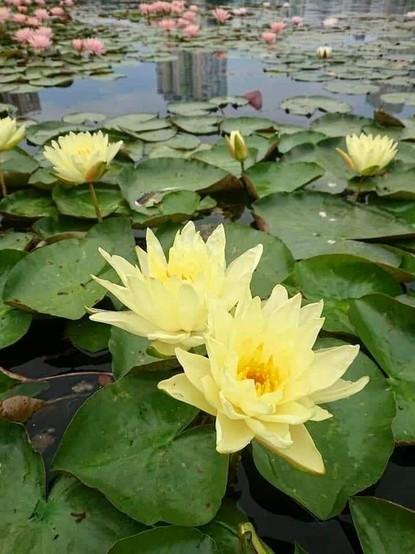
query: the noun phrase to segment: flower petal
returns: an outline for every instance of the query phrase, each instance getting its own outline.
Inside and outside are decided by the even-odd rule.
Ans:
[[[89,316],[90,320],[103,323],[109,324],[122,329],[136,335],[146,337],[155,330],[154,326],[148,321],[131,311],[100,311]]]
[[[201,379],[207,375],[210,375],[210,364],[208,359],[201,355],[190,353],[178,347],[175,352],[178,360],[184,370],[187,377],[194,387],[201,391]]]
[[[344,345],[337,347],[322,349],[315,352],[314,360],[308,370],[304,375],[304,379],[308,381],[309,391],[311,393],[326,389],[335,383],[346,371],[356,357],[359,351],[359,345]]]
[[[230,419],[223,414],[218,413],[216,421],[216,429],[217,437],[216,448],[219,453],[228,454],[239,451],[249,444],[254,437],[254,433],[248,428],[244,421],[238,420]]]
[[[363,376],[355,382],[347,381],[341,379],[326,389],[315,392],[311,397],[314,402],[319,403],[323,403],[335,401],[349,397],[361,391],[366,386],[369,381],[369,376]]]
[[[216,415],[216,410],[210,406],[203,395],[191,383],[185,374],[179,374],[158,383],[157,388],[166,392],[175,399],[193,406],[212,415]]]

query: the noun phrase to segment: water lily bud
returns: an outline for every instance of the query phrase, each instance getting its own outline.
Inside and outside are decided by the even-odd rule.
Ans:
[[[366,135],[362,132],[360,136],[354,134],[346,136],[347,153],[336,147],[336,151],[351,170],[362,176],[370,176],[378,174],[390,163],[397,153],[397,149],[398,145],[393,140],[386,136],[378,135],[374,137],[370,134]]]
[[[5,151],[10,150],[16,146],[23,138],[25,134],[25,126],[22,124],[19,128],[16,123],[16,120],[9,117],[5,117],[0,119],[0,151]]]
[[[316,54],[319,59],[327,59],[332,57],[332,48],[329,46],[321,46],[316,50]]]
[[[231,156],[237,161],[242,162],[248,157],[248,148],[240,132],[236,130],[231,132],[230,136],[226,138],[228,145],[228,150]]]

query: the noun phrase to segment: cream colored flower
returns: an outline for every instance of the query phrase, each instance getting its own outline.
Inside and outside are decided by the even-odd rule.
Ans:
[[[112,293],[127,307],[128,311],[113,312],[109,311],[98,312],[90,316],[92,320],[110,324],[140,336],[147,337],[158,351],[167,355],[173,355],[177,346],[187,349],[203,344],[207,323],[209,301],[216,299],[223,303],[225,311],[233,308],[249,285],[254,271],[262,254],[262,244],[247,251],[236,259],[226,268],[225,253],[225,235],[223,226],[219,225],[205,242],[195,228],[193,222],[189,222],[176,236],[167,261],[160,244],[151,230],[147,229],[147,253],[137,246],[136,250],[140,268],[132,265],[122,257],[112,256],[101,250],[101,253],[117,272],[122,282],[122,286],[94,277],[94,279]]]
[[[235,130],[230,133],[230,136],[226,138],[229,153],[236,161],[243,162],[248,156],[248,149],[243,137],[239,131]]]
[[[13,148],[24,138],[25,134],[25,125],[17,126],[16,120],[9,117],[5,117],[0,119],[0,151],[5,151],[9,150]]]
[[[122,146],[123,142],[109,143],[109,137],[101,131],[92,134],[88,132],[75,133],[71,132],[67,135],[59,137],[57,142],[52,140],[52,146],[46,146],[43,153],[45,158],[50,161],[57,176],[62,180],[76,185],[86,183],[92,183],[99,179],[106,171],[110,163]]]
[[[390,163],[397,153],[397,143],[394,143],[390,137],[377,135],[373,137],[371,134],[366,135],[363,132],[359,137],[355,134],[346,136],[347,153],[336,147],[337,152],[351,170],[363,176],[371,176],[379,173]]]
[[[320,46],[316,51],[316,56],[320,59],[327,59],[332,57],[332,48],[329,46]]]
[[[208,358],[178,349],[176,355],[185,372],[159,383],[158,387],[177,399],[192,405],[216,417],[217,449],[219,453],[231,453],[241,450],[254,438],[270,450],[299,468],[318,474],[325,473],[323,460],[304,424],[308,421],[323,421],[332,415],[318,404],[338,400],[359,392],[369,380],[366,376],[353,383],[340,379],[358,354],[359,346],[347,345],[313,351],[312,348],[324,320],[321,316],[323,301],[301,307],[301,294],[289,299],[285,288],[278,284],[262,307],[259,297],[252,299],[249,293],[237,306],[233,316],[218,303],[211,307],[206,342]]]

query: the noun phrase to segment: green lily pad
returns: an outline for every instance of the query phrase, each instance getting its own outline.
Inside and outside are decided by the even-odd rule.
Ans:
[[[323,327],[325,331],[356,334],[353,326],[350,322],[348,315],[350,300],[358,298],[373,293],[382,293],[397,297],[402,291],[401,287],[393,277],[384,270],[374,264],[354,256],[338,254],[333,254],[314,257],[297,263],[293,276],[295,284],[307,300],[314,301],[324,300],[324,306],[323,315],[326,319]]]
[[[378,195],[383,196],[402,199],[415,199],[415,168],[404,171],[391,171],[384,174],[373,179]]]
[[[105,552],[118,539],[141,531],[144,527],[119,512],[99,493],[86,487],[71,477],[60,477],[54,483],[47,499],[44,499],[45,484],[45,470],[39,453],[33,451],[27,440],[25,431],[23,426],[0,420],[0,459],[3,478],[1,482],[0,489],[4,513],[0,523],[0,539],[3,551],[29,554],[34,551],[46,554],[75,551],[79,554],[87,554],[95,550]]]
[[[53,189],[52,196],[60,213],[65,215],[90,219],[96,219],[96,213],[92,202],[89,185],[81,185],[69,188],[59,185]],[[102,216],[105,217],[116,211],[122,200],[120,192],[118,188],[111,185],[107,185],[103,183],[99,183],[94,185],[98,203]]]
[[[181,554],[185,553],[210,554],[220,554],[220,551],[216,545],[215,541],[207,535],[202,533],[196,529],[177,526],[165,526],[146,531],[119,541],[108,551],[108,554],[129,554],[136,552],[142,554]]]
[[[385,93],[380,96],[381,100],[386,103],[391,104],[402,104],[411,106],[415,106],[415,93],[411,92],[391,92],[389,93]]]
[[[28,184],[43,190],[47,190],[51,191],[60,181],[55,175],[46,169],[40,168],[35,171],[31,175],[29,179]]]
[[[262,220],[262,226],[275,236],[279,237],[288,247],[296,259],[305,258],[328,251],[331,246],[341,243],[348,239],[364,239],[400,237],[411,238],[414,233],[414,229],[403,221],[384,211],[370,207],[351,203],[329,194],[304,191],[290,193],[275,193],[259,200],[254,203],[254,214]]]
[[[76,132],[83,129],[78,126],[71,124],[67,124],[60,121],[48,121],[32,125],[27,128],[26,133],[27,140],[34,145],[42,145],[55,137],[67,134],[71,131]]]
[[[370,125],[374,122],[371,119],[351,114],[344,114],[340,115],[336,114],[325,114],[312,122],[310,128],[314,131],[319,132],[331,137],[344,137],[349,134],[360,134],[365,126]]]
[[[196,135],[202,135],[217,134],[218,130],[218,127],[222,120],[222,118],[217,116],[173,116],[171,119],[172,124],[182,131]]]
[[[187,116],[196,116],[205,115],[210,112],[217,110],[217,105],[209,102],[196,101],[194,102],[171,102],[167,104],[167,110],[171,113],[176,115]]]
[[[176,401],[157,389],[157,383],[170,374],[158,373],[138,374],[133,372],[115,383],[100,390],[84,404],[71,421],[54,461],[53,468],[74,474],[87,484],[103,492],[115,506],[136,519],[151,524],[161,520],[175,524],[188,526],[204,524],[211,520],[219,508],[226,486],[228,457],[217,453],[215,449],[215,432],[209,425],[185,430],[198,413],[193,407]]]
[[[415,443],[415,384],[414,380],[415,372],[415,308],[383,295],[373,294],[352,302],[350,312],[351,320],[361,339],[372,355],[388,376],[391,387],[395,395],[397,407],[396,417],[393,423],[393,430],[396,441]]]
[[[248,100],[243,96],[217,96],[209,100],[209,103],[222,108],[228,105],[235,107],[240,107],[244,106],[248,104]]]
[[[301,187],[322,176],[325,172],[324,168],[313,162],[295,162],[291,163],[277,162],[262,162],[251,167],[244,173],[244,177],[249,181],[252,194],[257,198],[262,198],[276,192],[290,192]]]
[[[263,131],[274,133],[278,130],[279,124],[272,120],[271,119],[255,117],[233,117],[224,119],[221,125],[221,131],[228,134],[237,129],[243,136],[248,136],[256,132]]]
[[[143,129],[143,124],[144,124],[157,119],[157,113],[133,113],[119,116],[109,119],[105,123],[105,128],[110,129],[121,130],[123,129],[131,131],[139,131],[148,130],[148,128]]]
[[[54,215],[56,216],[45,217],[38,220],[33,224],[33,230],[44,240],[49,243],[70,238],[84,238],[87,232],[92,227],[93,223],[62,215]]]
[[[289,113],[293,113],[297,115],[311,116],[316,110],[332,113],[349,113],[353,108],[348,104],[344,102],[335,100],[329,97],[321,96],[296,96],[283,101],[280,103],[280,107]]]
[[[242,173],[241,164],[230,155],[225,138],[219,141],[209,150],[199,151],[192,155],[192,159],[196,159],[220,168],[232,175],[239,177]],[[254,164],[256,160],[258,152],[255,148],[248,148],[248,156],[244,163],[244,167],[247,168]]]
[[[110,327],[105,325],[100,324],[83,318],[76,321],[68,321],[65,330],[65,335],[76,347],[89,352],[94,353],[98,352],[107,348],[110,335]]]
[[[26,175],[30,174],[39,167],[39,163],[34,158],[24,151],[19,148],[14,148],[14,149],[0,153],[0,166],[3,171],[13,174],[22,174]],[[7,175],[6,177],[6,183],[7,181]]]
[[[57,211],[56,207],[49,192],[36,189],[24,189],[9,195],[0,201],[0,212],[4,213],[11,216],[31,218],[37,218],[55,215]]]
[[[132,210],[136,209],[138,201],[146,194],[152,192],[166,192],[174,190],[185,190],[209,192],[219,187],[221,181],[229,175],[222,170],[206,163],[194,160],[163,158],[149,159],[139,164],[136,168],[129,166],[119,173],[118,182],[123,196],[129,204]]]
[[[27,313],[7,305],[2,301],[4,286],[11,271],[16,264],[25,257],[26,253],[16,250],[2,250],[0,253],[0,349],[17,342],[20,338],[26,334],[31,324],[32,316]]]
[[[94,125],[103,121],[107,119],[107,117],[104,113],[98,112],[76,112],[78,113],[73,113],[65,115],[62,119],[65,123],[80,125],[85,124],[90,125]]]
[[[327,519],[341,512],[349,497],[375,483],[383,473],[394,447],[391,424],[395,411],[393,397],[383,376],[374,363],[360,353],[348,370],[345,378],[354,381],[364,375],[370,376],[370,381],[362,391],[352,397],[323,405],[334,417],[324,421],[306,424],[308,429],[312,435],[318,449],[322,454],[326,467],[326,474],[322,476],[313,475],[295,468],[281,458],[275,456],[257,443],[253,444],[254,462],[259,471],[271,484],[290,496],[320,519]],[[326,340],[321,343],[326,347],[339,345],[339,341]]]
[[[366,83],[355,81],[336,80],[326,83],[323,88],[329,92],[341,94],[360,95],[372,93],[377,93],[380,89],[380,87],[374,84],[370,83]]]
[[[394,554],[398,552],[407,553],[415,551],[415,512],[383,499],[371,497],[356,497],[350,501],[350,507],[352,516],[364,554]]]
[[[312,131],[301,131],[294,133],[281,136],[278,145],[278,149],[280,153],[285,154],[293,148],[300,145],[305,144],[316,144],[327,137],[325,134]]]
[[[4,250],[8,249],[13,250],[27,250],[32,243],[34,239],[34,235],[30,233],[16,232],[11,230],[7,230],[4,234],[0,234],[0,250]]]

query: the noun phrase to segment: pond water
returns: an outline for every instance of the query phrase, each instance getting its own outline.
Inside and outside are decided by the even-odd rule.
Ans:
[[[19,115],[39,121],[56,120],[71,112],[101,112],[113,116],[131,112],[157,112],[165,116],[167,102],[182,100],[204,101],[216,96],[241,95],[254,90],[260,91],[263,105],[255,110],[251,105],[230,113],[240,115],[260,115],[284,122],[306,126],[310,118],[288,113],[280,107],[280,102],[290,97],[324,94],[352,105],[353,113],[371,117],[375,108],[382,108],[400,117],[411,117],[415,111],[415,107],[402,104],[385,104],[381,97],[384,92],[413,90],[413,85],[390,84],[386,81],[378,81],[379,91],[367,94],[335,94],[326,90],[324,82],[306,82],[292,79],[289,75],[275,74],[263,69],[271,66],[278,54],[278,47],[272,47],[261,59],[254,53],[206,47],[206,49],[182,50],[167,42],[164,50],[171,53],[174,59],[163,61],[138,61],[132,59],[114,66],[114,71],[122,77],[113,81],[104,81],[87,78],[76,80],[70,87],[55,87],[20,94],[0,93],[1,102],[17,105]],[[34,416],[29,425],[29,432],[35,444],[49,459],[53,455],[62,432],[75,411],[88,396],[103,384],[111,370],[110,355],[104,351],[92,356],[74,349],[63,337],[64,328],[45,319],[34,322],[29,334],[16,345],[2,350],[1,365],[31,378],[50,376],[50,388],[39,396],[47,400],[60,399]],[[237,482],[232,492],[262,535],[278,554],[292,553],[292,544],[297,541],[311,554],[351,554],[362,552],[348,512],[327,522],[317,521],[287,496],[270,487],[256,470],[249,457],[245,456],[239,469]],[[353,15],[351,26],[336,39],[347,44],[368,44],[377,38],[367,30],[367,17],[382,18],[383,25],[387,28],[387,16],[401,15],[415,8],[414,0],[299,0],[293,1],[279,13],[286,17],[300,16],[318,28],[326,16],[341,17],[343,22]],[[381,481],[373,487],[373,494],[415,509],[415,468],[408,449],[401,448],[395,452]],[[110,16],[115,10],[124,11],[136,6],[136,2],[116,4],[103,1],[79,7],[76,12],[80,19],[93,25],[105,24],[117,29],[140,30],[140,23],[121,21]],[[250,3],[248,8],[264,10],[263,6]],[[249,489],[247,476],[256,485],[254,490]],[[276,5],[271,1],[269,11]],[[231,6],[245,6],[239,2]],[[415,77],[415,68],[409,77]],[[299,52],[302,47],[300,34]]]

